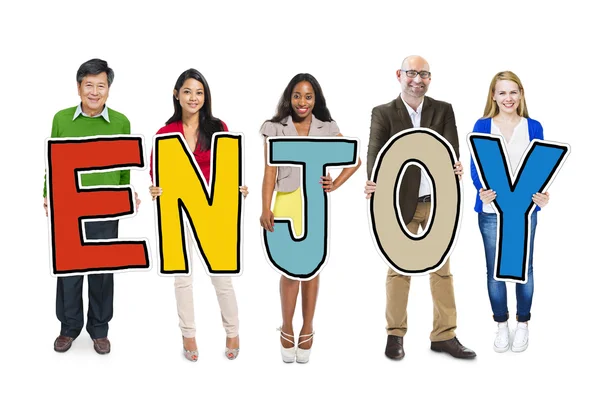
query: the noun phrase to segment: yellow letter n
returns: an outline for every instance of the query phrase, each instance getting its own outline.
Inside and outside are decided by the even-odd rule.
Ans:
[[[241,240],[242,196],[239,190],[242,180],[242,136],[228,132],[214,133],[212,140],[210,186],[204,178],[191,152],[180,133],[170,133],[154,136],[154,178],[156,185],[162,189],[162,194],[156,200],[157,228],[160,268],[160,274],[189,274],[192,249],[187,247],[183,221],[187,222],[208,271],[209,275],[236,275],[241,273]]]

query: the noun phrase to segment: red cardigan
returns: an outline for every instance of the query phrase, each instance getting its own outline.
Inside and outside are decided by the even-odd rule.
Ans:
[[[198,144],[193,153],[196,162],[199,166],[203,174],[206,181],[210,186],[210,176],[211,154],[211,150],[201,151]],[[163,134],[167,133],[178,132],[184,134],[182,121],[178,121],[176,122],[170,123],[158,130],[157,134]],[[151,152],[150,161],[150,176],[153,182],[153,173],[152,154]],[[227,125],[222,121],[221,122],[224,131],[228,131]]]

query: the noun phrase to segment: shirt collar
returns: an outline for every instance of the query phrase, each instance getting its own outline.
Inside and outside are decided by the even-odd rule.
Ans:
[[[95,116],[92,117],[95,118],[102,116],[106,121],[110,123],[108,112],[108,108],[105,104],[104,107],[103,111],[99,114]],[[89,117],[89,115],[85,114],[82,110],[81,103],[79,103],[75,112],[73,119],[74,120],[80,115],[87,117]]]
[[[424,98],[421,102],[417,108],[416,112],[411,106],[407,104],[405,100],[400,96],[402,101],[406,107],[409,114],[410,115],[412,115],[414,113],[418,115],[420,115],[421,114],[424,101]]]

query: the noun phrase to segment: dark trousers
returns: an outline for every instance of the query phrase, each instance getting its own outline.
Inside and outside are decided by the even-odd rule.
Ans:
[[[89,300],[86,329],[92,339],[108,337],[108,324],[113,315],[113,274],[88,274],[88,296]],[[57,278],[56,314],[61,324],[61,335],[77,338],[83,327],[84,321],[82,291],[84,275],[73,276]],[[85,223],[85,228],[87,239],[109,239],[118,237],[118,220],[89,223]]]

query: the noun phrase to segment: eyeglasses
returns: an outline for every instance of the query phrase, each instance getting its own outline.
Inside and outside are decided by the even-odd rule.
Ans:
[[[407,70],[400,70],[404,72],[405,72],[408,77],[410,78],[414,78],[418,75],[423,79],[425,79],[430,78],[431,74],[429,71],[425,71]]]

